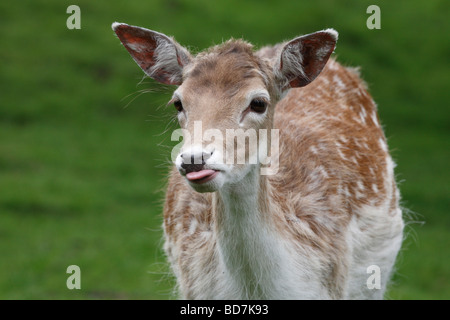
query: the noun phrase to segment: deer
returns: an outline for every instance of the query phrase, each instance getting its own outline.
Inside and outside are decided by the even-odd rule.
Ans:
[[[399,191],[394,176],[394,162],[389,152],[386,138],[377,113],[377,107],[360,75],[359,69],[341,65],[332,54],[335,50],[338,34],[334,29],[325,29],[257,50],[247,41],[234,38],[195,54],[167,35],[141,27],[114,22],[112,28],[120,41],[146,75],[162,84],[174,86],[173,96],[167,105],[173,105],[183,135],[192,134],[200,122],[202,135],[193,142],[183,144],[173,160],[168,179],[163,218],[164,250],[176,280],[180,299],[383,299],[394,270],[395,261],[402,244],[404,225]],[[261,141],[259,148],[251,148],[250,143],[238,144],[239,134],[226,140],[227,131],[245,133],[253,130]],[[369,286],[371,270],[378,270],[376,285]],[[264,172],[278,158],[278,168]],[[239,152],[246,156],[244,162],[235,161]],[[218,134],[213,139],[205,133],[211,129]],[[231,148],[235,153],[225,154]],[[277,148],[268,147],[277,143]]]

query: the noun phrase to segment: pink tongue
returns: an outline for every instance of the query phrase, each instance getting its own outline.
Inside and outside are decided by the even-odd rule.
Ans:
[[[186,174],[186,178],[189,180],[198,180],[206,177],[211,175],[215,173],[215,171],[213,170],[200,170],[202,171],[195,172],[191,172]]]

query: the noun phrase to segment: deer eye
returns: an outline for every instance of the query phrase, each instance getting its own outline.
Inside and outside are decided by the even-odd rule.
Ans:
[[[173,103],[177,111],[179,112],[183,111],[183,106],[180,100],[175,100],[177,101],[173,101],[175,102]]]
[[[267,108],[267,103],[265,100],[259,99],[253,99],[250,104],[249,106],[251,110],[253,112],[261,114],[265,112]]]

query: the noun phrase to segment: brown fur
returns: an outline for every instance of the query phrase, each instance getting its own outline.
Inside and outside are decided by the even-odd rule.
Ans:
[[[246,156],[257,155],[249,148],[238,150],[234,140],[219,138],[206,148],[201,141],[195,142],[195,148],[186,143],[169,176],[164,212],[165,249],[184,298],[281,298],[382,298],[402,240],[403,220],[393,171],[394,167],[378,117],[376,107],[356,69],[346,68],[329,58],[335,47],[338,35],[334,29],[324,30],[254,52],[251,44],[241,40],[231,40],[194,56],[171,38],[151,30],[114,22],[112,27],[132,57],[149,76],[163,83],[180,85],[171,101],[176,104],[180,126],[192,135],[200,123],[203,131],[213,129],[224,137],[227,130],[268,129],[268,146],[274,129],[279,130],[279,151],[271,150],[270,159],[279,159],[279,171],[273,175],[261,175],[261,164],[238,164],[235,157],[233,165],[222,164],[224,142],[237,151],[245,151]],[[185,158],[193,158],[195,153],[206,159],[198,168],[215,171],[206,184],[188,182],[187,169],[183,168]],[[374,265],[381,270],[381,290],[375,291],[366,284],[368,268]],[[258,98],[266,101],[263,112],[253,109]]]
[[[377,204],[386,194],[383,177],[387,174],[385,160],[388,155],[380,146],[379,140],[386,141],[379,123],[373,122],[372,115],[376,113],[376,106],[356,73],[330,60],[320,76],[307,87],[293,89],[277,104],[273,127],[280,129],[280,170],[276,176],[262,177],[264,187],[271,195],[272,206],[281,208],[268,219],[277,225],[281,233],[289,232],[307,250],[324,252],[324,261],[328,261],[328,283],[331,297],[341,297],[344,274],[348,267],[345,262],[346,247],[344,234],[350,218],[361,204]],[[177,262],[180,266],[180,277],[188,283],[196,282],[190,278],[189,266],[193,250],[210,250],[202,254],[215,260],[215,242],[206,244],[201,234],[213,232],[217,217],[213,213],[213,195],[193,192],[174,167],[170,176],[164,215],[166,236],[171,246],[182,248]],[[245,87],[246,79],[257,77],[265,83],[269,83],[268,63],[252,54],[250,45],[239,41],[233,41],[217,47],[199,56],[194,66],[188,70],[184,76],[189,88],[196,92],[215,91],[223,101],[229,100]],[[197,220],[197,226],[194,233],[188,232],[193,219]],[[296,226],[301,221],[303,228]],[[374,184],[379,192],[373,191]],[[274,88],[268,88],[273,94]],[[201,110],[206,114],[210,110]],[[342,81],[341,86],[335,81]]]

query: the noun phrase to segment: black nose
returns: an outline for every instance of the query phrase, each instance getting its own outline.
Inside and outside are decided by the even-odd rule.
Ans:
[[[202,152],[202,153],[197,155],[195,154],[191,154],[189,158],[189,154],[185,153],[181,154],[181,157],[183,160],[181,167],[186,170],[186,173],[195,172],[203,170],[204,167],[206,163],[205,162],[212,154],[213,153]]]

